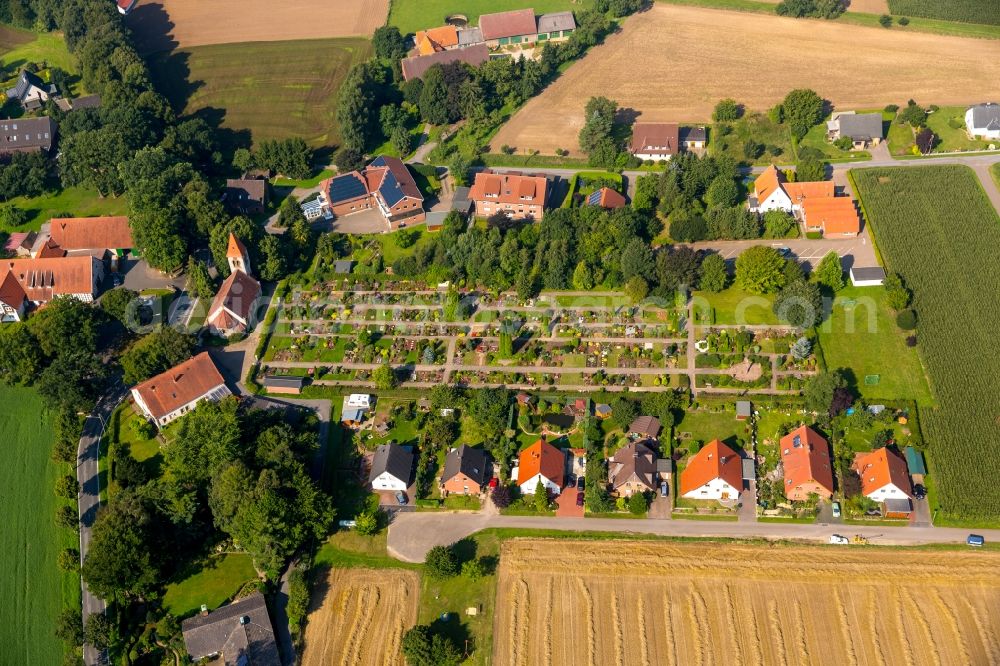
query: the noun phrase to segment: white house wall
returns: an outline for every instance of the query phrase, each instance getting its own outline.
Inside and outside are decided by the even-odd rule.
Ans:
[[[540,478],[547,489],[553,494],[560,495],[561,488],[553,482],[540,474],[536,474],[529,479],[523,482],[519,480],[519,486],[522,494],[534,494],[538,481]]]
[[[406,490],[407,486],[406,482],[399,479],[393,476],[387,472],[383,472],[372,481],[372,488],[376,490],[388,490],[392,491],[399,490]]]
[[[717,478],[710,481],[702,486],[683,495],[684,498],[693,499],[707,499],[718,500],[723,498],[723,494],[727,494],[727,498],[734,499],[738,497],[740,491],[721,478]]]

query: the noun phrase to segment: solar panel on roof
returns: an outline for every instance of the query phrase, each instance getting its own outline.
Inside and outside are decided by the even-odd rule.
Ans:
[[[331,203],[333,204],[363,196],[367,194],[366,186],[356,177],[350,174],[346,174],[341,176],[336,177],[330,181],[328,196]]]
[[[388,165],[386,162],[385,157],[380,155],[372,162],[370,166],[379,167],[387,167]]]
[[[587,201],[587,205],[599,205],[601,200],[601,190],[596,190],[588,196]]]
[[[386,205],[390,208],[400,201],[405,196],[395,176],[391,171],[387,171],[380,187],[379,191],[385,201]]]

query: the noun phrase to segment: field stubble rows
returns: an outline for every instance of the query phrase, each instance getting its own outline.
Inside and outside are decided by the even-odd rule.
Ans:
[[[827,663],[852,664],[986,664],[1000,661],[1000,621],[991,610],[1000,602],[1000,554],[854,549],[843,550],[755,545],[690,544],[516,540],[503,545],[495,624],[494,663],[510,665],[580,663],[594,666],[606,664]]]

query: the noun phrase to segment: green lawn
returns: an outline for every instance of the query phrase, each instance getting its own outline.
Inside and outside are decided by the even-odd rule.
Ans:
[[[940,139],[940,143],[935,147],[934,152],[969,151],[984,150],[988,149],[989,141],[970,139],[966,131],[965,120],[966,106],[954,106],[950,107],[940,107],[936,112],[928,114],[927,125]]]
[[[57,32],[47,33],[35,33],[0,24],[0,66],[5,68],[19,66],[29,62],[55,67],[71,73],[76,71],[75,63],[65,44],[62,33]]]
[[[847,160],[856,161],[870,158],[870,153],[866,151],[843,151],[836,147],[826,137],[826,122],[829,118],[812,127],[798,144],[799,149],[807,147],[813,148],[823,153],[825,159],[832,160]]]
[[[56,527],[54,520],[57,507],[63,502],[52,493],[56,477],[72,472],[70,466],[53,463],[49,457],[54,436],[40,398],[34,390],[0,386],[0,429],[2,429],[6,460],[0,472],[4,514],[3,538],[0,542],[0,597],[5,601],[0,606],[0,645],[4,663],[54,665],[62,663],[63,647],[53,634],[57,617],[64,606],[79,606],[79,576],[58,571],[56,556],[63,548],[78,547],[76,532]]]
[[[414,253],[418,246],[430,243],[434,235],[420,228],[412,228],[414,229],[403,230],[402,234],[417,234],[416,240],[411,246],[406,248],[400,247],[398,241],[401,232],[397,231],[392,233],[375,235],[374,239],[380,244],[382,252],[383,262],[385,266],[390,266],[393,262],[402,257]]]
[[[296,180],[284,178],[275,178],[271,183],[278,187],[288,187],[311,188],[315,187],[322,181],[334,175],[333,171],[329,169],[324,169],[309,179]]]
[[[707,325],[713,324],[740,325],[771,325],[780,323],[772,310],[773,296],[760,296],[747,294],[737,287],[733,286],[719,293],[699,291],[693,293],[697,323]]]
[[[18,197],[11,199],[10,203],[16,207],[25,210],[29,215],[28,221],[23,226],[11,230],[38,230],[41,225],[56,216],[67,213],[77,217],[109,215],[124,215],[127,211],[127,203],[125,197],[101,197],[96,191],[82,187],[67,187],[56,193],[47,193],[35,198]]]
[[[183,579],[168,584],[163,600],[165,609],[176,616],[182,618],[196,613],[204,603],[211,610],[217,608],[228,600],[247,582],[257,577],[249,556],[244,554],[226,554],[219,556],[214,556],[199,564],[198,569]]]
[[[177,109],[189,114],[205,108],[210,115],[222,114],[222,127],[234,130],[250,130],[254,141],[300,137],[312,146],[334,146],[339,140],[335,116],[338,91],[351,66],[364,60],[370,55],[370,41],[358,38],[345,38],[217,45],[198,47],[152,56],[150,65],[155,83]]]
[[[991,174],[996,185],[999,190],[1000,188],[1000,162],[991,165]]]
[[[684,448],[688,442],[697,441],[705,443],[718,439],[730,446],[738,449],[741,441],[749,439],[749,426],[747,422],[736,420],[735,411],[714,412],[698,410],[685,412],[682,418],[674,427],[674,432],[678,437],[683,433],[690,433],[690,437],[681,439],[680,448]]]
[[[392,0],[388,23],[399,27],[402,33],[412,33],[418,30],[442,25],[449,14],[460,13],[467,17],[472,25],[477,25],[479,16],[483,14],[526,8],[533,8],[536,15],[566,10],[579,11],[590,8],[593,4],[593,0],[410,0]]]

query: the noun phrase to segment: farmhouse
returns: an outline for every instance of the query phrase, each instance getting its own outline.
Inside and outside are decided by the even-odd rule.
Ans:
[[[413,462],[413,454],[399,445],[393,444],[384,444],[377,447],[371,465],[369,477],[369,482],[373,490],[406,490],[409,484],[409,480]]]
[[[681,127],[679,133],[679,142],[681,147],[686,150],[695,150],[704,149],[707,144],[707,131],[705,127]]]
[[[488,217],[497,213],[502,213],[513,219],[541,220],[544,214],[544,209],[547,193],[547,179],[543,176],[531,176],[518,173],[506,173],[500,174],[487,171],[477,172],[468,196],[474,203],[476,217]]]
[[[245,333],[256,323],[254,319],[254,310],[261,295],[261,285],[251,276],[249,257],[247,250],[243,243],[231,233],[229,239],[227,250],[227,258],[230,270],[230,274],[219,289],[209,309],[206,326],[211,333],[224,337]]]
[[[186,649],[192,661],[200,663],[204,660],[228,666],[281,666],[274,633],[264,597],[259,591],[249,596],[238,600],[211,612],[204,612],[197,616],[183,620],[181,627]]]
[[[624,207],[627,203],[625,197],[616,191],[608,187],[602,187],[589,195],[586,201],[586,205],[598,206],[605,209],[615,209]]]
[[[517,471],[515,478],[522,494],[533,494],[540,479],[548,491],[554,494],[559,494],[564,484],[565,456],[561,450],[549,444],[544,439],[540,439],[520,453]]]
[[[631,423],[627,435],[633,439],[651,439],[656,440],[660,433],[662,427],[659,419],[651,416],[640,416]]]
[[[537,35],[537,27],[535,15],[533,9],[524,9],[481,15],[479,21],[479,26],[483,40],[491,48],[512,44],[528,43],[536,41]]]
[[[845,137],[851,139],[854,149],[861,149],[877,145],[883,140],[883,122],[881,113],[871,113],[859,114],[852,111],[835,114],[831,120],[827,122],[827,136],[829,140],[835,141]]]
[[[986,103],[970,107],[966,113],[965,120],[967,131],[971,137],[984,139],[1000,139],[1000,104],[994,103]]]
[[[60,296],[73,297],[85,302],[93,301],[104,274],[104,265],[92,256],[60,257],[55,257],[6,260],[0,263],[0,306],[3,321],[16,321],[22,318],[28,304],[41,306]]]
[[[575,19],[571,10],[540,15],[537,19],[537,42],[552,41],[559,41],[568,39],[576,27]]]
[[[223,197],[223,201],[228,209],[238,214],[259,214],[264,212],[267,203],[268,185],[267,180],[263,178],[241,178],[237,179],[227,179]]]
[[[481,493],[484,486],[491,476],[488,456],[485,451],[464,445],[451,449],[447,455],[443,469],[440,487],[442,495],[449,493],[469,495],[477,495]]]
[[[131,392],[137,408],[158,426],[162,427],[191,410],[202,400],[218,401],[232,394],[208,353],[202,352],[194,357],[134,387]]]
[[[56,123],[48,116],[39,118],[29,118],[7,119],[0,120],[0,157],[20,152],[47,152],[51,150],[56,133]]]
[[[452,49],[436,51],[426,54],[411,56],[403,59],[400,63],[403,76],[406,81],[423,77],[427,70],[434,65],[444,65],[449,63],[458,62],[464,63],[474,67],[480,66],[489,59],[489,48],[484,44],[475,44]]]
[[[787,498],[794,501],[805,501],[812,493],[824,498],[832,497],[834,490],[829,445],[826,439],[804,424],[780,439],[780,447],[784,478],[784,491]]]
[[[419,55],[426,55],[459,47],[458,31],[456,27],[450,24],[416,32],[414,37],[415,49]]]
[[[324,181],[320,187],[320,199],[322,207],[337,216],[344,216],[376,207],[387,222],[389,230],[395,230],[408,223],[424,222],[423,197],[406,165],[396,157],[380,156],[363,170],[346,173]]]
[[[103,217],[68,218],[53,218],[49,223],[49,238],[54,245],[71,255],[84,253],[102,257],[110,255],[113,264],[135,246],[127,216],[105,216]]]
[[[771,165],[754,181],[754,187],[749,199],[750,210],[761,214],[773,210],[780,210],[791,214],[800,212],[802,203],[808,198],[835,198],[835,189],[833,181],[803,182],[788,182],[784,174],[778,170],[775,166]]]
[[[39,110],[50,98],[55,99],[59,93],[55,85],[45,83],[39,76],[26,70],[22,70],[15,86],[6,91],[7,99],[17,101],[25,111],[29,112]]]
[[[642,160],[668,160],[680,150],[679,125],[675,123],[634,123],[629,152],[635,157]]]
[[[652,449],[643,442],[632,442],[617,451],[609,461],[609,480],[613,490],[620,496],[628,497],[637,492],[643,492],[655,490],[656,486],[657,470],[656,456]]]
[[[686,467],[681,471],[680,492],[682,497],[690,499],[704,499],[725,500],[738,498],[742,489],[742,465],[740,455],[717,439],[707,444],[693,456],[689,460]]]
[[[879,266],[869,267],[856,267],[852,266],[849,272],[850,278],[852,285],[857,287],[870,286],[881,286],[884,282],[886,275],[885,270]]]
[[[860,232],[860,219],[854,201],[848,197],[807,198],[802,201],[801,208],[801,217],[807,232],[821,232],[826,238],[845,237],[843,238],[856,237]]]
[[[887,447],[883,447],[868,453],[859,453],[855,458],[853,468],[861,478],[862,492],[868,498],[880,503],[889,500],[912,500],[912,488],[910,483],[907,465],[901,456]]]

